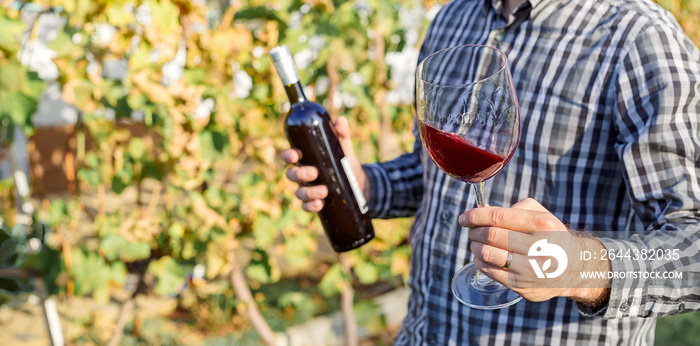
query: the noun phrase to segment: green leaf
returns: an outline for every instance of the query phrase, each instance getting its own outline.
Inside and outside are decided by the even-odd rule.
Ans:
[[[130,94],[126,96],[126,101],[127,105],[126,106],[130,109],[143,109],[147,107],[149,101],[145,94],[140,93],[135,95]]]
[[[11,268],[15,268],[21,265],[27,253],[27,249],[25,245],[26,236],[25,235],[25,225],[19,224],[13,227],[11,231],[8,231],[4,226],[0,232],[1,237],[0,246],[0,267]]]
[[[349,283],[349,278],[343,273],[341,265],[338,263],[336,263],[327,271],[319,284],[319,288],[321,292],[324,296],[331,296],[341,292],[345,285]]]
[[[0,58],[0,105],[0,118],[8,118],[16,125],[22,126],[28,135],[31,131],[32,127],[31,118],[38,108],[38,102],[39,98],[43,92],[45,85],[43,81],[39,79],[36,73],[28,71],[27,68],[15,60],[4,61]]]
[[[26,239],[27,229],[26,231],[25,227],[29,227],[22,224],[16,224],[11,230],[9,234],[13,238],[23,241]]]
[[[154,261],[149,264],[148,271],[157,278],[157,283],[155,287],[155,292],[161,296],[168,296],[178,292],[185,281],[186,277],[186,272],[171,256],[165,256],[156,261]]]
[[[146,152],[147,152],[145,143],[143,139],[138,137],[134,137],[130,139],[128,146],[127,151],[131,156],[134,159],[138,161],[142,160],[146,156]]]
[[[277,300],[277,306],[286,310],[292,308],[294,313],[293,317],[292,324],[301,323],[314,317],[318,309],[317,302],[311,294],[304,292],[288,292],[281,295]]]
[[[207,73],[206,69],[200,68],[194,68],[192,69],[185,69],[183,73],[183,77],[188,84],[193,85],[206,85],[206,73]]]
[[[216,186],[209,186],[207,190],[204,191],[203,195],[208,205],[213,208],[218,208],[223,204],[224,200],[224,194],[223,190]]]
[[[111,190],[117,194],[121,194],[125,188],[132,184],[134,176],[134,172],[126,169],[122,169],[113,176]]]
[[[56,34],[55,38],[47,44],[49,48],[56,52],[56,56],[62,58],[67,58],[71,60],[77,60],[83,57],[84,51],[81,46],[75,44],[72,38],[72,34],[66,31],[64,26],[64,30],[59,30]],[[81,35],[85,36],[85,33],[81,33]],[[84,39],[83,41],[88,41]]]
[[[108,302],[109,296],[109,290],[108,285],[112,282],[118,284],[124,284],[126,277],[126,268],[123,262],[118,262],[109,264],[101,257],[94,252],[83,250],[72,250],[71,255],[72,260],[71,273],[75,280],[75,287],[76,293],[83,295],[92,294],[95,301],[102,304]]]
[[[271,272],[268,267],[260,264],[249,265],[246,269],[246,273],[249,278],[256,281],[263,283],[267,283],[272,282],[271,277]]]
[[[68,214],[68,211],[65,202],[59,199],[55,199],[50,202],[49,214],[47,220],[48,223],[52,225],[59,225]]]
[[[134,52],[129,58],[129,70],[136,72],[141,70],[146,69],[152,68],[151,54],[151,50],[148,44],[142,42]],[[146,103],[147,98],[145,96],[141,97],[134,97],[130,96],[127,100],[130,106],[135,109],[139,109],[141,105]]]
[[[26,81],[25,68],[16,60],[11,60],[4,63],[0,60],[0,88],[5,91],[21,91]]]
[[[130,242],[118,234],[110,233],[100,240],[100,249],[104,254],[107,259],[111,261],[116,260],[120,260],[126,262],[132,262],[138,260],[145,259],[149,257],[151,253],[151,248],[149,243],[145,242],[140,242],[134,243]]]
[[[10,238],[6,240],[0,244],[0,267],[14,267],[14,263],[13,259],[17,252],[21,246],[21,244],[18,240]]]
[[[56,280],[61,273],[66,269],[63,260],[61,252],[44,246],[38,253],[32,255],[28,255],[23,264],[23,267],[36,270],[42,274],[45,286],[49,294],[53,295],[59,293],[59,287]]]
[[[379,306],[373,302],[368,300],[364,300],[357,303],[352,307],[355,314],[355,318],[358,324],[367,328],[371,334],[375,334],[381,332],[386,325],[386,319],[378,310]]]
[[[95,152],[91,152],[86,155],[86,165],[90,168],[94,169],[98,169],[100,166],[100,162],[99,158]]]
[[[255,99],[267,99],[270,92],[270,86],[266,84],[255,84],[253,88],[251,96]]]
[[[228,134],[220,131],[204,130],[199,134],[200,146],[200,151],[203,159],[211,162],[215,162],[223,157],[228,150],[229,144],[229,139]]]
[[[29,292],[33,290],[32,285],[27,282],[15,277],[0,277],[0,293],[9,295],[13,296],[25,292]]]
[[[363,261],[355,265],[353,269],[358,278],[361,283],[366,284],[371,284],[376,282],[379,275],[376,266],[371,263]]]
[[[255,243],[258,248],[264,248],[271,244],[275,239],[279,233],[279,229],[277,229],[275,224],[269,216],[265,215],[260,215],[254,220],[252,225],[253,235]]]
[[[169,236],[174,239],[179,239],[183,237],[185,233],[185,227],[179,222],[173,222],[173,224],[169,227],[168,232]]]
[[[170,2],[152,1],[147,1],[151,9],[151,15],[155,24],[164,32],[167,32],[172,30],[179,26],[179,10],[174,4]]]
[[[280,273],[273,271],[272,260],[267,252],[257,249],[252,254],[251,260],[246,269],[246,273],[250,279],[263,283],[271,283],[277,281]]]
[[[62,1],[62,3],[65,7],[66,12],[73,14],[69,18],[69,23],[73,26],[78,26],[91,19],[91,17],[101,5],[101,2],[98,2],[90,0],[74,0],[70,1]]]
[[[280,230],[284,230],[292,226],[297,220],[297,216],[301,216],[300,215],[305,212],[299,210],[291,209],[284,209],[281,218],[277,220],[276,224]]]
[[[184,242],[178,243],[179,246],[181,243],[181,250],[180,252],[182,259],[187,260],[193,259],[197,254],[199,252],[195,249],[195,245],[193,241],[188,241]]]
[[[92,152],[87,152],[85,159],[85,163],[87,167],[79,167],[77,175],[79,179],[80,179],[92,187],[96,189],[101,182],[100,165],[100,161],[96,153]]]
[[[77,174],[78,178],[94,188],[98,187],[98,186],[100,182],[100,176],[99,171],[83,168],[79,168]]]
[[[0,244],[1,244],[6,240],[11,238],[11,232],[8,231],[6,226],[3,222],[0,226]]]
[[[409,246],[400,246],[393,251],[391,255],[390,271],[392,275],[402,275],[404,281],[406,280],[409,272],[410,260],[410,255],[411,251]]]
[[[36,98],[32,98],[20,92],[14,92],[0,91],[0,104],[4,105],[0,111],[0,117],[8,117],[12,120],[14,124],[21,125],[28,124],[30,116],[34,114],[38,108],[38,101]]]
[[[26,25],[21,20],[9,18],[6,14],[4,8],[0,8],[0,28],[2,28],[2,35],[0,35],[0,49],[10,54],[14,54],[19,50],[22,40],[22,36],[26,29]]]
[[[242,174],[238,180],[240,186],[252,186],[254,185],[261,180],[259,175],[258,175],[254,172],[247,172]]]
[[[125,27],[132,23],[134,19],[132,14],[127,8],[125,4],[120,1],[116,2],[107,2],[105,13],[110,24],[119,27]]]
[[[280,19],[279,15],[281,14],[280,11],[273,10],[270,6],[250,6],[249,7],[243,8],[236,13],[235,16],[236,19],[263,19],[280,22],[280,24],[284,24],[284,21]]]
[[[28,96],[32,98],[37,98],[41,97],[45,89],[46,85],[44,81],[40,78],[37,72],[31,71],[25,68],[26,79],[27,83],[24,85],[23,92]]]
[[[143,160],[142,162],[141,175],[141,179],[151,178],[157,180],[161,180],[161,175],[158,164],[152,160]]]
[[[284,238],[284,252],[286,261],[291,267],[300,268],[308,265],[310,259],[317,247],[316,240],[312,233],[299,233]]]
[[[284,294],[278,299],[277,304],[283,308],[293,306],[291,307],[296,307],[301,306],[310,302],[311,298],[309,294],[302,292],[289,292]]]

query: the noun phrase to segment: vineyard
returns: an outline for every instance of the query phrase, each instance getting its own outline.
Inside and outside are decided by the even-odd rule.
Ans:
[[[316,215],[303,212],[294,192],[297,186],[284,178],[285,166],[278,153],[288,147],[282,124],[289,104],[267,54],[271,48],[284,43],[293,53],[307,96],[326,107],[332,117],[347,116],[360,162],[386,161],[412,148],[413,71],[424,32],[442,2],[429,0],[197,0],[59,0],[27,1],[0,0],[0,175],[0,330],[0,344],[42,345],[59,340],[78,345],[223,344],[273,344],[281,332],[319,316],[340,315],[347,343],[390,344],[396,327],[393,317],[383,313],[373,297],[402,288],[408,278],[410,249],[407,240],[411,219],[375,220],[376,238],[364,247],[339,256],[331,250]],[[699,0],[658,0],[673,13],[695,43],[700,45]],[[698,315],[667,323],[678,328],[700,327]],[[359,328],[365,331],[365,340],[351,340]]]

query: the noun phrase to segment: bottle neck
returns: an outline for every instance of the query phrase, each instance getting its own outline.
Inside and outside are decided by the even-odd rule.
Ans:
[[[289,99],[292,104],[299,103],[303,102],[303,101],[307,100],[304,94],[302,85],[300,81],[289,85],[285,85],[285,90],[287,95]]]

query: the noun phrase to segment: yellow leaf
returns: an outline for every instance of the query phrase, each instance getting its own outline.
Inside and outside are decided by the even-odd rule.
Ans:
[[[168,90],[159,83],[152,81],[149,77],[149,71],[142,71],[135,74],[131,78],[133,82],[152,102],[165,105],[170,106],[174,105],[174,101],[168,92]]]
[[[200,220],[200,221],[209,226],[213,226],[215,225],[220,227],[226,229],[228,228],[228,224],[225,219],[225,218],[212,209],[208,207],[208,206],[203,198],[194,198],[192,201],[192,205],[194,213]]]

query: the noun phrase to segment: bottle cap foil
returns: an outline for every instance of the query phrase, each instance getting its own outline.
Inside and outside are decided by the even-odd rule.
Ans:
[[[272,48],[269,54],[272,61],[275,66],[279,76],[281,79],[284,85],[290,85],[299,81],[299,77],[291,54],[287,46],[283,45]]]

